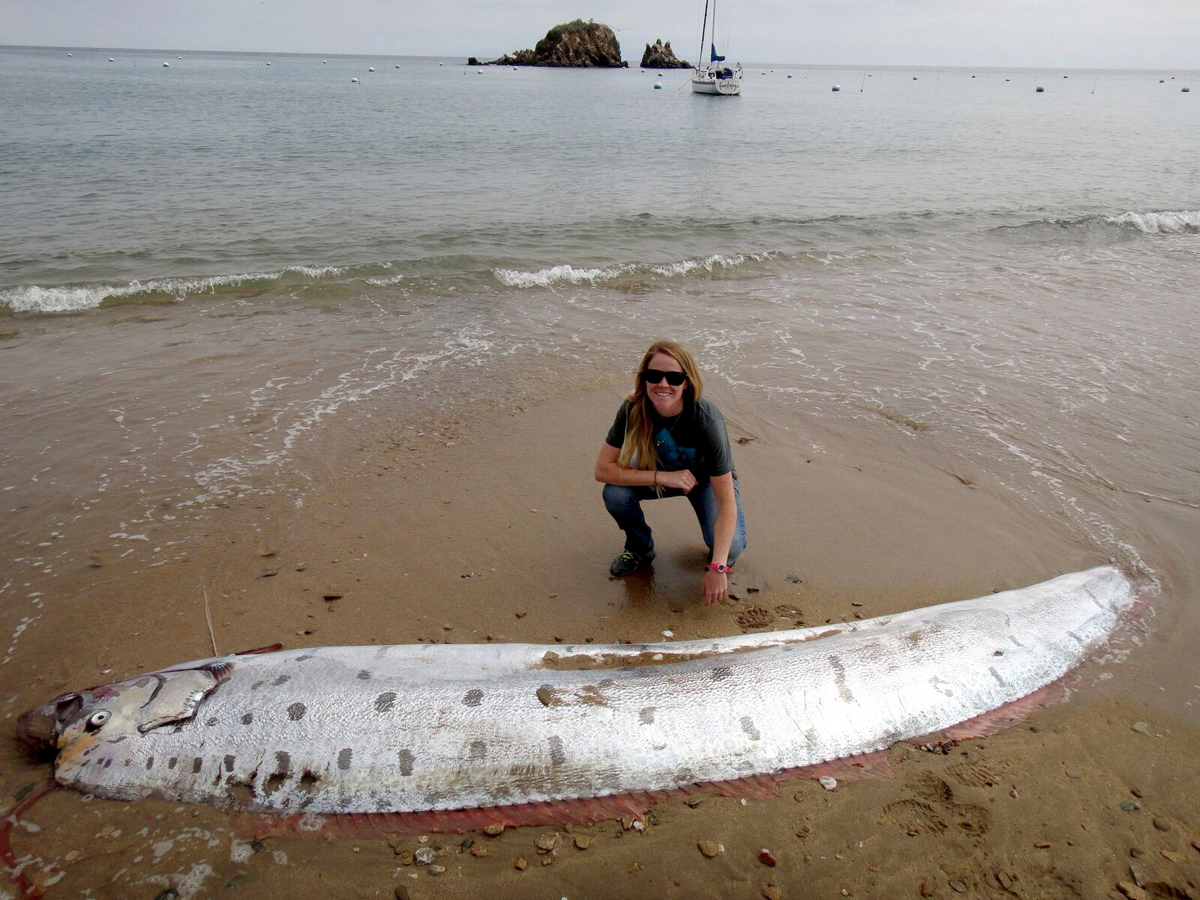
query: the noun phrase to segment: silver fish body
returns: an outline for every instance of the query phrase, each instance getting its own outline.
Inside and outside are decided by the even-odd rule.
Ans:
[[[126,799],[149,795],[256,810],[325,813],[398,812],[474,808],[655,790],[774,772],[873,751],[968,720],[1029,694],[1064,675],[1104,643],[1136,599],[1133,586],[1116,568],[1100,567],[1018,590],[840,625],[669,644],[556,646],[518,644],[328,647],[203,660],[60,697],[22,718],[25,739],[53,744],[57,781],[90,794]]]

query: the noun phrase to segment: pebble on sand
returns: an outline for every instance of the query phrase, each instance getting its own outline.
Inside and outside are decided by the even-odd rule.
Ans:
[[[777,860],[771,851],[766,848],[762,848],[757,857],[758,861],[762,864],[769,867],[775,867],[777,864]]]
[[[716,842],[709,840],[703,840],[698,842],[697,846],[700,851],[705,857],[712,858],[719,854],[719,846]]]
[[[830,776],[825,776],[818,779],[818,783],[827,791],[831,791],[835,790],[838,784],[837,780]]]
[[[778,888],[770,884],[762,886],[761,891],[762,896],[768,900],[782,900],[782,893]]]
[[[504,831],[505,827],[503,824],[497,823],[491,823],[484,828],[485,835],[494,836],[500,835]]]
[[[1150,734],[1148,723],[1139,721],[1134,723],[1131,727],[1132,730],[1141,734],[1148,735]]]
[[[1117,884],[1117,889],[1130,900],[1148,900],[1149,895],[1144,890],[1133,883],[1122,881]]]
[[[589,848],[592,839],[586,835],[576,835],[574,838],[574,844],[577,849],[581,850],[585,850]]]
[[[523,857],[519,857],[514,864],[514,868],[519,871],[523,871],[528,867],[528,863]]]

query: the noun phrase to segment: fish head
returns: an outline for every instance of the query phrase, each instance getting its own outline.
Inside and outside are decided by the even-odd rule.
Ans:
[[[57,754],[56,767],[60,769],[104,744],[116,744],[166,725],[190,720],[204,700],[228,674],[217,665],[197,668],[163,670],[112,683],[63,694],[25,713],[18,722],[18,735],[23,742],[38,751]]]

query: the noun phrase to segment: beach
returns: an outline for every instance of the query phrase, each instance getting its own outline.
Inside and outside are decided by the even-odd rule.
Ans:
[[[919,98],[907,73],[877,69],[861,98],[766,74],[729,108],[681,93],[627,114],[650,88],[641,72],[602,73],[603,90],[568,73],[492,71],[469,79],[434,60],[397,62],[430,86],[403,126],[377,112],[397,97],[343,93],[363,60],[340,59],[329,86],[319,59],[278,56],[270,71],[237,53],[159,71],[115,64],[84,86],[73,59],[4,52],[9,79],[43,78],[48,112],[21,136],[44,155],[17,154],[3,184],[24,219],[0,224],[0,378],[2,723],[62,692],[200,658],[270,646],[525,642],[545,645],[685,640],[850,621],[1013,589],[1113,561],[1149,600],[1114,642],[1001,731],[927,747],[912,743],[770,784],[720,785],[662,798],[642,816],[446,834],[379,820],[330,822],[315,830],[165,800],[107,801],[60,789],[23,806],[51,770],[12,740],[0,744],[0,791],[20,818],[7,832],[19,875],[53,897],[630,897],[1200,897],[1200,682],[1193,659],[1200,628],[1197,317],[1199,182],[1186,113],[1144,72],[1071,78],[1033,109],[995,73],[923,72]],[[623,540],[604,509],[592,465],[645,347],[658,337],[688,344],[729,427],[749,538],[723,605],[703,606],[699,584],[706,553],[689,506],[676,499],[650,505],[658,554],[651,568],[617,581],[607,571]],[[104,115],[72,119],[78,90],[118,107],[139,96],[180,114],[161,139],[98,132]],[[273,189],[253,173],[268,130],[256,118],[294,115],[302,102],[318,103],[329,126],[272,146]],[[743,171],[681,169],[696,134],[745,135]],[[609,147],[555,129],[579,90],[621,139]],[[534,114],[551,97],[552,120],[520,136],[485,115],[497,96]],[[403,138],[410,152],[351,170],[332,162],[349,134],[358,152]],[[189,129],[201,96],[229,125],[221,147]],[[1133,109],[1157,139],[1148,146],[1126,126]],[[140,182],[124,169],[152,152],[158,160]],[[440,874],[411,860],[417,848],[435,848]],[[865,133],[883,120],[887,148]]]
[[[122,559],[63,575],[87,601],[87,617],[67,607],[21,639],[27,674],[9,707],[25,708],[60,690],[211,654],[203,598],[208,598],[219,653],[283,642],[289,647],[371,643],[520,641],[543,644],[659,640],[667,629],[679,640],[874,616],[1018,586],[1105,561],[1062,529],[1037,528],[982,485],[920,463],[884,435],[872,452],[828,440],[822,458],[808,458],[804,441],[764,426],[721,389],[750,518],[751,545],[730,586],[737,600],[706,608],[698,598],[703,549],[686,504],[665,502],[650,513],[661,551],[651,570],[618,582],[605,572],[620,537],[605,515],[589,467],[599,442],[584,424],[605,421],[624,384],[615,374],[597,384],[440,420],[435,417],[340,435],[319,453],[330,473],[302,508],[262,498],[215,508],[188,557],[147,572]],[[1163,704],[1156,663],[1144,649],[1159,639],[1153,621],[1138,624],[1131,648],[1070,678],[1070,700],[1036,707],[1023,722],[994,735],[929,751],[902,741],[860,770],[844,765],[831,792],[809,777],[784,781],[772,797],[753,787],[704,790],[661,801],[640,820],[424,835],[385,820],[305,834],[221,811],[153,801],[122,804],[60,791],[40,801],[25,817],[39,832],[12,831],[16,852],[34,854],[34,883],[55,880],[49,896],[154,894],[156,885],[174,886],[186,896],[214,896],[235,887],[248,896],[388,897],[402,884],[412,896],[628,896],[657,890],[674,896],[842,896],[1106,896],[1121,881],[1192,892],[1198,868],[1194,721]],[[25,761],[10,744],[5,770],[9,794],[45,776],[45,765]],[[439,849],[440,876],[402,860],[423,845]],[[573,422],[551,446],[529,439]],[[724,848],[710,859],[698,847],[706,840]],[[58,649],[66,644],[88,648],[68,660]],[[536,845],[559,833],[552,856]],[[777,864],[758,861],[764,847]]]

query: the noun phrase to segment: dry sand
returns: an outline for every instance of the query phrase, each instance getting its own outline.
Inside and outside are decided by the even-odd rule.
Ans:
[[[78,601],[51,606],[20,643],[21,684],[11,685],[6,718],[60,691],[211,654],[203,597],[208,595],[217,649],[227,653],[283,641],[288,646],[413,642],[658,640],[665,628],[681,639],[771,628],[871,616],[1020,586],[1107,561],[1069,531],[1028,513],[978,473],[946,472],[922,456],[908,436],[863,443],[776,427],[717,391],[733,437],[750,540],[726,604],[706,608],[698,600],[703,549],[689,505],[670,500],[650,507],[659,553],[652,570],[615,582],[606,572],[622,541],[602,506],[591,467],[624,385],[615,381],[448,420],[413,413],[387,427],[376,417],[321,442],[321,476],[301,507],[260,497],[235,500],[187,528],[190,557],[150,570],[113,558],[63,576]],[[1157,640],[1153,620],[1123,664],[1085,666],[1068,701],[1036,710],[1021,725],[929,753],[904,742],[888,751],[886,770],[824,789],[809,777],[784,783],[777,797],[671,797],[638,822],[506,830],[502,835],[382,835],[327,831],[313,838],[255,837],[224,811],[153,801],[124,804],[55,791],[33,805],[10,834],[15,855],[48,897],[392,897],[400,886],[412,897],[946,897],[1095,898],[1132,896],[1200,898],[1200,731],[1155,698],[1146,657]],[[50,770],[5,744],[0,784],[10,802]],[[443,875],[403,862],[420,846],[439,848]],[[540,854],[537,841],[559,831],[555,852]],[[703,840],[720,845],[715,858],[701,854]],[[759,861],[765,847],[777,864]]]

